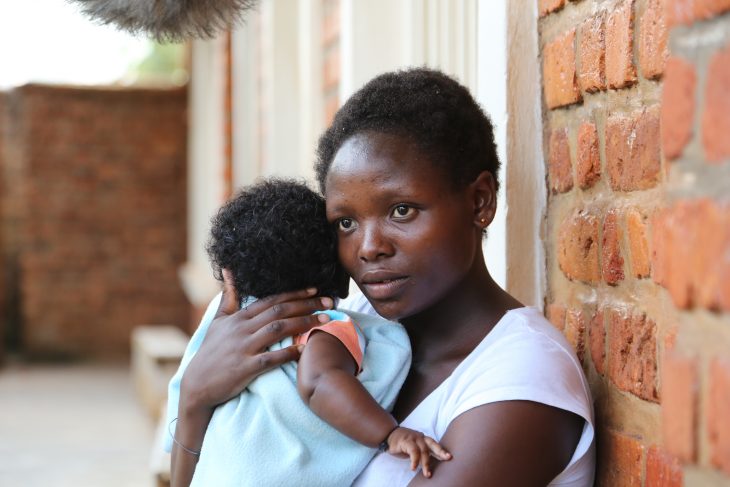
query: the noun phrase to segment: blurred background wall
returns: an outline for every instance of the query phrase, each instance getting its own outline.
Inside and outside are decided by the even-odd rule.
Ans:
[[[130,332],[135,325],[147,323],[187,323],[187,303],[178,282],[176,270],[185,257],[186,203],[186,114],[187,98],[185,89],[92,88],[27,85],[5,93],[3,160],[3,267],[6,271],[3,313],[9,347],[20,348],[27,355],[111,358],[127,356]]]

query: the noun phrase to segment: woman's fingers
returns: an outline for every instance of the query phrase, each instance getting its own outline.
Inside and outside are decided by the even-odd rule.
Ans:
[[[260,328],[251,335],[251,345],[254,350],[262,350],[273,344],[278,342],[287,337],[305,333],[315,326],[323,324],[331,320],[327,314],[321,314],[311,314],[283,319],[278,319],[270,322]]]
[[[240,303],[240,299],[235,289],[233,276],[228,269],[222,269],[223,283],[223,290],[220,304],[215,316],[218,317],[224,315],[230,315],[236,313],[239,309]]]
[[[445,449],[435,440],[431,437],[425,436],[424,440],[430,451],[431,455],[432,455],[439,460],[444,461],[450,460],[453,456]]]
[[[326,297],[309,297],[309,298],[280,302],[276,302],[267,307],[259,308],[260,310],[255,317],[246,318],[246,312],[251,313],[256,312],[249,307],[249,309],[241,312],[243,318],[247,320],[247,324],[246,331],[252,334],[263,328],[269,327],[275,330],[281,328],[283,323],[291,318],[295,318],[309,316],[316,311],[332,308],[334,304],[332,298]],[[310,328],[303,328],[299,333],[306,331]],[[292,335],[290,334],[279,335],[282,337]],[[311,324],[316,325],[316,319]],[[273,324],[277,322],[283,322],[278,324]],[[268,342],[267,345],[275,342]],[[258,305],[258,301],[254,303]]]
[[[253,357],[256,362],[257,371],[255,375],[259,375],[285,363],[298,360],[301,352],[298,346],[293,345],[276,351],[264,352]]]
[[[309,288],[307,289],[294,291],[277,294],[265,297],[257,300],[249,305],[243,310],[240,311],[245,319],[249,319],[254,317],[273,307],[290,301],[307,300],[307,298],[316,299],[314,297],[317,292],[315,288]]]

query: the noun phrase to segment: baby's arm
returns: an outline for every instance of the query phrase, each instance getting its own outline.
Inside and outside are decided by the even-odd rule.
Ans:
[[[392,416],[380,406],[356,378],[357,366],[353,357],[340,340],[326,332],[318,331],[312,333],[299,360],[298,371],[298,389],[302,398],[316,414],[339,431],[358,442],[373,448],[377,447],[386,439],[388,443],[388,452],[395,455],[410,456],[413,470],[421,463],[424,475],[430,476],[429,463],[430,453],[440,460],[447,460],[452,457],[434,440],[425,436],[419,432],[400,427]]]

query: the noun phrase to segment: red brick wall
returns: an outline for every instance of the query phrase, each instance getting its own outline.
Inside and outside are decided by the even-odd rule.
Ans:
[[[539,0],[543,76],[545,148],[549,191],[546,240],[548,280],[547,315],[576,347],[592,386],[597,411],[599,456],[597,486],[626,486],[730,485],[730,164],[730,2],[706,0]]]
[[[2,223],[14,235],[9,253],[15,257],[18,269],[15,283],[20,293],[20,329],[22,350],[31,355],[116,356],[127,354],[130,330],[136,325],[146,323],[169,323],[185,325],[190,308],[178,283],[177,269],[185,259],[186,183],[186,90],[88,89],[29,85],[10,93],[16,108],[11,118],[15,133],[9,141],[14,156],[6,164],[5,186],[13,196]]]

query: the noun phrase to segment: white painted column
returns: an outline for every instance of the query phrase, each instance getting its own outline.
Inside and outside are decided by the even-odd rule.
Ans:
[[[411,65],[409,53],[408,27],[412,21],[408,14],[411,8],[411,2],[405,1],[394,2],[390,0],[341,0],[341,33],[340,44],[341,60],[340,99],[344,101],[367,82],[378,74]]]
[[[546,264],[543,234],[547,197],[546,190],[542,135],[542,113],[540,63],[538,47],[537,4],[534,0],[510,0],[507,9],[508,66],[507,77],[508,94],[507,101],[508,120],[507,137],[507,173],[505,187],[508,207],[507,224],[507,288],[514,296],[525,304],[543,308],[546,290]]]
[[[491,275],[500,286],[507,287],[506,241],[507,189],[505,182],[507,160],[506,147],[507,112],[506,107],[507,74],[506,45],[506,9],[505,0],[480,0],[478,5],[477,78],[476,99],[491,118],[498,151],[498,157],[502,164],[498,177],[502,185],[498,196],[496,216],[488,229],[488,236],[484,243],[485,258]]]
[[[256,19],[252,13],[248,22],[232,32],[232,112],[233,138],[232,143],[233,175],[232,179],[234,190],[251,183],[259,176],[259,170],[258,163],[259,159],[258,120],[259,107],[257,79],[258,59]]]
[[[264,117],[264,151],[266,155],[262,171],[264,175],[276,175],[298,176],[300,164],[300,85],[302,81],[300,77],[300,64],[298,42],[300,4],[298,0],[276,0],[261,3],[262,29],[263,80],[265,84],[262,98]]]
[[[323,61],[323,40],[322,36],[323,22],[322,0],[300,0],[298,52],[299,62],[299,112],[300,118],[297,174],[311,181],[313,187],[317,187],[314,183],[314,168],[315,154],[318,138],[324,130]]]
[[[222,39],[207,41],[194,41],[192,47],[192,68],[189,99],[188,180],[188,260],[180,269],[180,277],[184,291],[194,306],[205,306],[219,288],[213,277],[204,247],[209,234],[210,218],[224,200],[224,73],[224,48]]]

